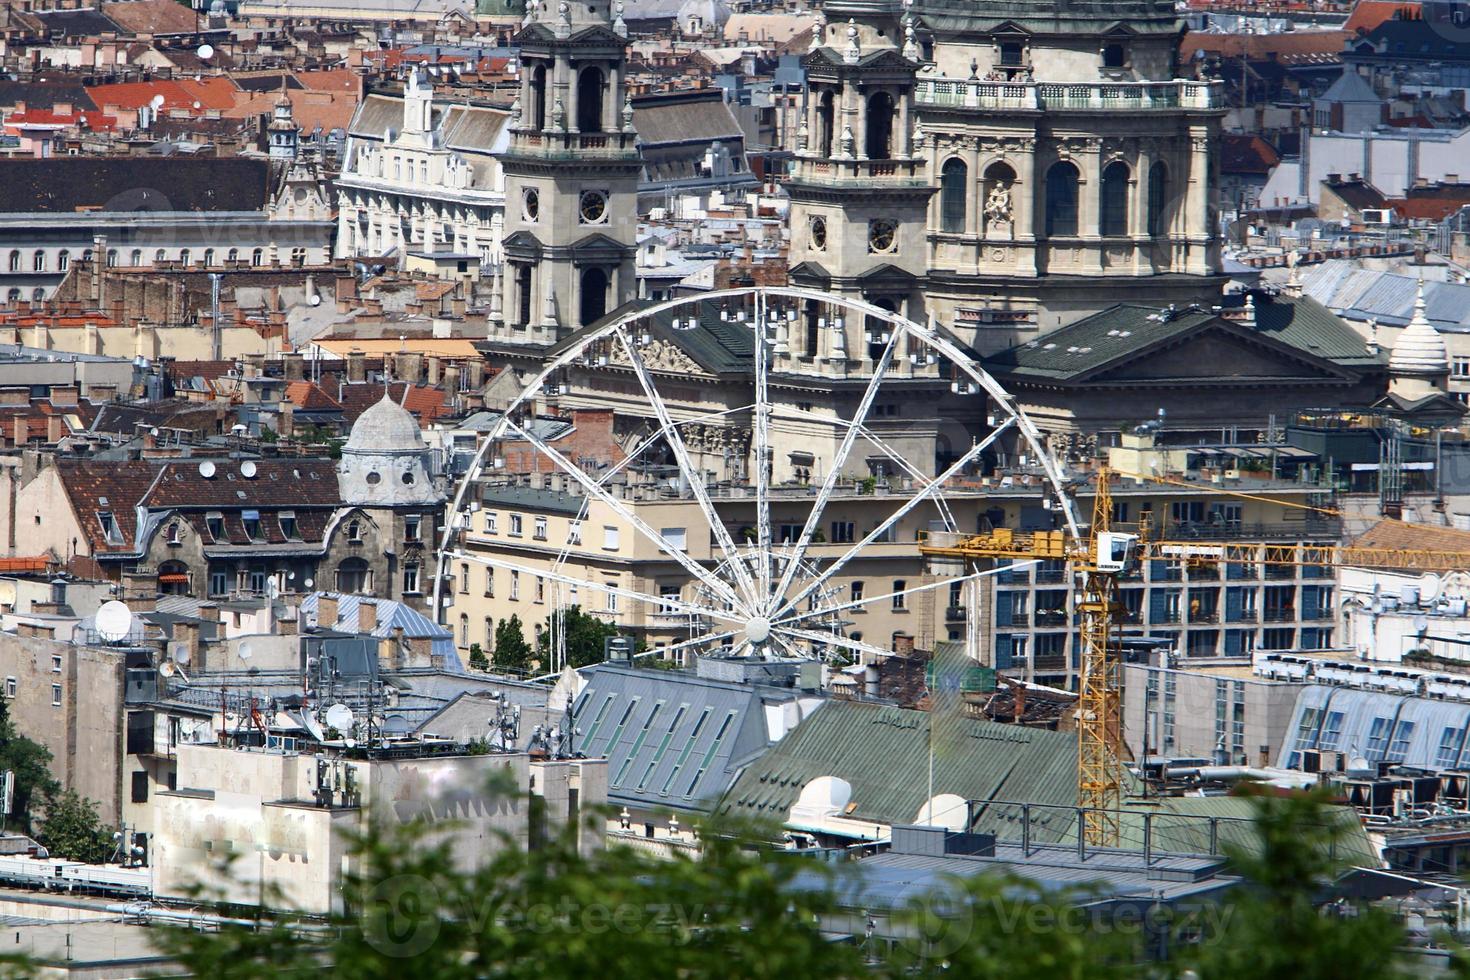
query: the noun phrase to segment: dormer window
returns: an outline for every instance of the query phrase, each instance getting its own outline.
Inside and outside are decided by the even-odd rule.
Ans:
[[[255,510],[244,510],[242,514],[242,521],[246,535],[251,541],[262,540],[261,520],[259,512]]]
[[[348,522],[347,527],[347,540],[351,542],[362,542],[362,532],[360,520],[355,519]]]
[[[1102,52],[1103,67],[1107,69],[1124,69],[1127,65],[1127,50],[1123,44],[1114,42],[1105,45]]]
[[[212,540],[216,542],[225,540],[224,521],[223,513],[215,512],[211,512],[206,515],[206,526]]]
[[[182,527],[180,521],[172,521],[167,525],[166,532],[166,540],[169,545],[178,545],[182,543]]]
[[[279,512],[278,519],[281,532],[284,538],[288,540],[296,540],[299,536],[299,532],[295,515],[293,511]]]
[[[101,511],[96,514],[105,539],[110,544],[121,544],[123,540],[121,531],[117,524],[111,511]]]
[[[1005,67],[1020,67],[1024,65],[1025,48],[1022,41],[1003,41],[1000,45],[1000,66]]]

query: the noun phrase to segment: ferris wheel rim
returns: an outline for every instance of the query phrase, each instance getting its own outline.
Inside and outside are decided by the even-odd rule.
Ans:
[[[556,353],[534,373],[488,429],[459,481],[440,537],[433,599],[435,620],[448,624],[445,584],[454,560],[493,565],[462,546],[474,520],[464,507],[469,489],[485,478],[487,454],[508,438],[522,440],[582,487],[580,519],[596,499],[691,575],[692,586],[710,589],[711,605],[678,603],[707,623],[734,625],[747,644],[767,654],[767,645],[790,649],[794,639],[812,640],[800,624],[826,613],[798,608],[877,537],[871,532],[791,597],[787,596],[842,468],[834,463],[823,482],[823,489],[808,514],[796,547],[785,547],[778,556],[770,529],[770,494],[765,450],[768,448],[769,420],[753,427],[751,451],[756,454],[757,551],[764,541],[767,558],[756,562],[765,584],[754,582],[746,565],[752,549],[739,549],[713,507],[702,472],[695,470],[679,430],[690,423],[749,411],[774,416],[778,411],[769,401],[765,313],[773,300],[812,301],[888,324],[881,368],[875,367],[852,419],[822,418],[841,429],[844,453],[860,442],[877,447],[897,464],[902,458],[867,426],[873,398],[891,365],[900,339],[915,338],[945,358],[971,395],[982,392],[997,406],[990,433],[943,472],[931,477],[907,463],[907,473],[919,489],[879,528],[893,527],[913,507],[931,500],[950,529],[958,530],[942,489],[964,467],[1012,427],[1031,449],[1057,503],[1067,532],[1076,541],[1082,536],[1061,466],[1045,451],[1038,429],[997,381],[967,353],[928,326],[863,300],[797,287],[742,287],[665,300],[630,309],[556,344]],[[756,335],[753,356],[755,404],[674,420],[629,330],[662,314],[691,307],[748,303],[758,312],[749,327]],[[629,361],[613,368],[633,371],[660,425],[598,480],[527,430],[534,426],[516,417],[531,407],[559,372],[586,362],[588,350],[610,341],[621,346]],[[671,449],[711,531],[711,558],[721,554],[735,570],[733,581],[722,580],[624,507],[602,485],[663,440]],[[662,599],[640,590],[613,590],[646,604]],[[832,645],[881,652],[854,639]],[[571,546],[562,548],[553,566],[558,574]],[[762,624],[761,643],[748,644],[755,624]],[[706,632],[726,639],[732,631],[718,628]],[[849,609],[892,595],[846,604]],[[608,591],[584,579],[591,592]],[[782,404],[780,413],[802,412]]]

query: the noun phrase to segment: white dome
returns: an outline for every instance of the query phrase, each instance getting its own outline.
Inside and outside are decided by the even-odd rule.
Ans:
[[[1447,349],[1442,337],[1427,318],[1423,284],[1421,281],[1414,307],[1414,313],[1410,322],[1395,341],[1389,362],[1390,373],[1396,375],[1412,374],[1419,375],[1447,375],[1450,369]]]
[[[353,425],[343,451],[349,453],[380,455],[422,452],[426,447],[418,424],[410,413],[385,393],[384,397],[361,414]]]

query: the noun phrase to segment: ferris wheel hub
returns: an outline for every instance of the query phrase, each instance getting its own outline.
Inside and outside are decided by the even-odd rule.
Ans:
[[[769,638],[771,630],[770,620],[762,616],[757,616],[747,620],[744,630],[746,638],[751,645],[763,645]]]

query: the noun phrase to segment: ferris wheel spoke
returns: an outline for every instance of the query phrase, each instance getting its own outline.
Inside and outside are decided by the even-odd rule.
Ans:
[[[650,656],[661,655],[666,656],[687,649],[710,644],[717,644],[735,637],[742,631],[738,630],[727,630],[722,632],[708,634],[686,640],[667,646],[648,651],[636,656]]]
[[[819,526],[827,505],[880,389],[899,341],[903,334],[902,328],[894,327],[891,332],[885,347],[833,460],[795,546],[786,562],[779,584],[768,596],[768,610],[773,612],[788,589],[810,545],[815,529]]]
[[[757,294],[754,306],[754,323],[753,327],[755,407],[753,422],[756,480],[757,539],[756,552],[763,596],[753,596],[753,607],[765,608],[771,594],[770,557],[772,548],[772,536],[769,503],[770,408],[767,373],[768,365],[766,309],[762,294]]]
[[[891,656],[894,652],[843,636],[789,627],[781,627],[772,631],[772,637],[779,637],[789,644],[799,640],[807,643],[834,646],[848,650],[883,657]]]
[[[773,629],[856,609],[891,601],[896,598],[922,593],[991,576],[1003,570],[1013,570],[1017,567],[1039,564],[1038,559],[1014,563],[1005,569],[989,569],[962,576],[949,577],[910,588],[875,595],[830,606],[825,606],[803,612],[795,612],[791,615],[771,622]]]
[[[819,576],[809,583],[794,597],[774,612],[773,618],[788,609],[799,608],[800,603],[820,587],[850,561],[875,542],[908,513],[931,496],[990,446],[1001,434],[1009,429],[1013,420],[1008,419],[963,455],[933,482],[921,489],[865,537],[850,548],[833,563],[825,567]]]
[[[617,336],[628,356],[636,376],[648,399],[660,426],[660,433],[671,448],[693,492],[696,501],[727,563],[733,568],[741,588],[753,608],[758,604],[754,583],[727,528],[716,511],[706,489],[703,474],[694,467],[682,435],[678,430],[663,398],[657,391],[641,354],[623,330],[619,329]]]
[[[666,608],[681,614],[686,613],[743,626],[744,618],[727,612],[677,599],[653,595],[637,590],[588,579],[581,579],[554,568],[538,567],[487,555],[458,551],[451,554],[458,560],[472,562],[490,567],[524,573],[579,589],[584,588],[593,592],[617,596],[639,602],[653,608]]]
[[[646,537],[652,543],[715,593],[739,609],[743,608],[740,599],[730,587],[692,559],[682,549],[677,548],[578,467],[569,462],[562,454],[531,433],[512,422],[507,422],[508,427],[530,442],[535,448],[576,481],[585,492],[593,496]]]

